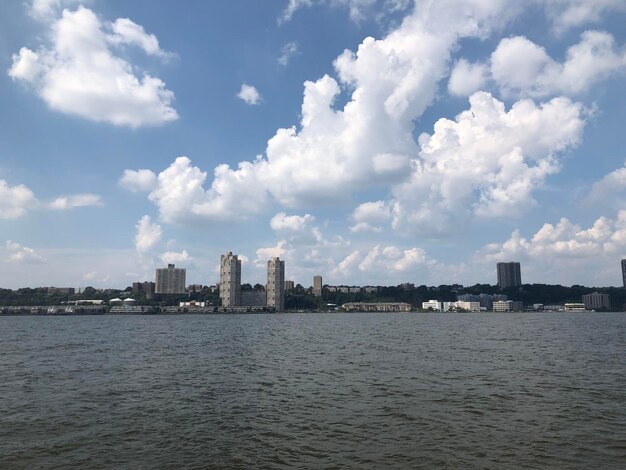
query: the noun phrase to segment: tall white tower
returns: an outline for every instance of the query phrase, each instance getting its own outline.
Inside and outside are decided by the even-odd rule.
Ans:
[[[221,303],[222,307],[233,307],[241,305],[241,261],[239,260],[237,255],[233,255],[231,251],[226,254],[221,256],[220,265],[220,284],[219,288]]]
[[[282,312],[285,308],[285,296],[284,292],[285,272],[285,262],[280,260],[279,257],[274,257],[268,260],[267,279],[267,284],[266,288],[267,296],[267,303],[268,307],[275,307],[276,312]]]

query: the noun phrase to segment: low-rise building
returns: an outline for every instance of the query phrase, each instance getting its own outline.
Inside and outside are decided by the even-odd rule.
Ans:
[[[575,303],[571,302],[573,303],[565,303],[564,306],[564,310],[567,312],[582,312],[586,311],[585,304],[583,303]]]
[[[436,300],[430,300],[426,302],[422,302],[422,308],[423,310],[427,310],[431,309],[435,311],[441,311],[442,309],[442,304],[440,301]]]
[[[342,308],[347,311],[379,312],[407,312],[411,311],[411,304],[400,302],[375,302],[371,303],[359,302],[351,302],[342,305]]]
[[[523,302],[519,301],[506,300],[506,301],[503,300],[493,301],[493,312],[516,312],[523,311]]]

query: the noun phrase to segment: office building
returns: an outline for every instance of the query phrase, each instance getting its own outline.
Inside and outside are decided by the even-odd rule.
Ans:
[[[590,294],[584,295],[582,297],[582,301],[584,305],[587,310],[609,310],[611,307],[610,302],[610,298],[609,294],[595,292]]]
[[[623,281],[623,285],[626,289],[626,259],[622,259],[621,261],[622,275]]]
[[[293,290],[295,288],[295,284],[293,280],[286,280],[285,283],[285,291]]]
[[[498,286],[501,290],[514,287],[518,287],[522,285],[521,278],[521,270],[519,262],[499,262],[497,265],[497,280]]]
[[[267,284],[266,288],[267,296],[267,307],[274,307],[277,312],[282,312],[285,308],[285,297],[284,293],[285,273],[285,263],[277,257],[272,257],[267,264]]]
[[[313,279],[313,293],[315,297],[321,297],[322,293],[322,276],[320,275],[315,275]]]
[[[226,254],[221,256],[220,263],[220,298],[222,307],[236,307],[241,305],[241,260],[239,260],[237,255],[233,255],[231,251]]]
[[[168,295],[175,294],[185,294],[186,276],[186,269],[182,268],[176,268],[174,264],[168,264],[168,268],[160,268],[156,269],[155,282],[155,293]]]

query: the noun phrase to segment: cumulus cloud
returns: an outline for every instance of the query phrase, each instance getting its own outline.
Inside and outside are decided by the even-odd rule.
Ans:
[[[39,263],[47,261],[43,257],[36,253],[33,249],[12,241],[8,239],[5,244],[5,251],[7,254],[7,261],[11,263],[17,263],[21,264],[30,263]]]
[[[152,171],[148,169],[132,170],[126,169],[120,179],[119,184],[124,188],[133,192],[150,191],[156,187],[157,183],[157,177]]]
[[[243,83],[239,92],[236,96],[249,105],[256,105],[260,104],[261,100],[261,96],[258,91],[254,86]]]
[[[100,196],[95,194],[86,193],[84,194],[80,194],[65,196],[61,196],[56,198],[47,204],[50,209],[55,210],[69,210],[75,208],[93,206],[102,206],[103,204]]]
[[[134,66],[115,53],[115,47],[124,44],[138,46],[149,54],[163,56],[167,54],[159,48],[157,37],[146,33],[142,27],[127,19],[119,19],[112,23],[102,22],[92,10],[80,6],[74,11],[66,10],[50,26],[51,43],[34,51],[24,47],[12,57],[13,64],[8,72],[12,79],[29,85],[52,109],[91,120],[136,128],[149,125],[158,125],[178,119],[178,114],[171,105],[174,95],[161,80],[146,73],[140,78],[135,74]],[[36,11],[41,11],[59,2],[42,2]]]
[[[538,0],[545,5],[548,16],[552,21],[554,30],[559,34],[564,32],[571,28],[599,21],[605,15],[612,12],[622,12],[626,11],[626,2],[621,0]]]
[[[626,162],[624,166],[615,170],[606,175],[600,180],[594,183],[591,190],[586,199],[586,202],[592,205],[607,206],[616,208],[623,207],[626,203],[625,193],[626,189]]]
[[[0,180],[0,219],[10,220],[19,218],[23,216],[30,210],[37,206],[38,202],[34,194],[29,188],[24,185],[11,186],[4,180]]]
[[[448,90],[451,94],[461,96],[468,96],[477,91],[481,90],[488,80],[488,68],[483,64],[478,63],[473,64],[464,59],[460,59],[453,68],[448,83]]]
[[[285,67],[293,57],[297,55],[299,51],[297,42],[287,42],[281,49],[281,53],[277,60],[278,64]]]
[[[360,257],[360,253],[358,250],[354,250],[343,259],[331,272],[331,277],[342,279],[350,278],[352,276],[354,268],[358,265]]]
[[[619,259],[626,255],[626,210],[620,210],[615,219],[599,217],[590,227],[585,229],[563,217],[555,226],[547,222],[530,238],[524,237],[519,230],[515,230],[509,239],[501,243],[494,243],[487,245],[477,252],[475,257],[477,262],[495,262],[513,259],[525,261],[528,268],[532,274],[530,282],[553,282],[557,279],[576,283],[580,281],[581,271],[592,272],[591,278],[605,282],[609,279],[618,279]]]
[[[153,224],[149,215],[144,215],[138,222],[135,227],[136,228],[135,243],[135,248],[139,254],[143,254],[152,250],[157,244],[161,240],[162,232],[161,226],[155,223]]]
[[[377,201],[373,202],[367,202],[360,205],[353,211],[351,217],[355,224],[349,228],[351,232],[364,232],[368,231],[377,232],[382,232],[383,228],[380,224],[388,223],[391,218],[391,209],[385,201]]]
[[[413,170],[409,180],[393,187],[392,225],[396,230],[433,235],[444,234],[463,226],[472,216],[487,217],[517,216],[534,203],[532,192],[542,185],[547,176],[558,171],[560,164],[558,155],[579,143],[584,124],[582,106],[564,98],[556,98],[539,105],[530,100],[519,101],[507,112],[504,104],[485,92],[478,92],[470,98],[470,109],[459,114],[454,121],[441,119],[435,123],[433,135],[422,134],[419,139],[421,149],[419,160],[414,161]]]
[[[193,258],[192,258],[185,249],[181,252],[167,251],[161,257],[162,262],[165,264],[188,264],[193,262]]]
[[[568,49],[564,62],[560,63],[551,58],[544,49],[523,36],[519,36],[503,39],[491,56],[491,71],[493,78],[502,92],[508,95],[523,95],[540,97],[564,93],[570,95],[583,93],[597,83],[613,74],[626,72],[626,49],[617,50],[613,36],[607,32],[587,31],[581,35],[581,41]]]
[[[300,232],[309,226],[316,219],[310,214],[306,214],[303,216],[295,215],[289,216],[283,212],[279,212],[270,220],[270,225],[273,230],[277,232]]]

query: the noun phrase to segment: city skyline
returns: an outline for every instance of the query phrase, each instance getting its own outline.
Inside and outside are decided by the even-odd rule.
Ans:
[[[320,272],[328,285],[494,284],[494,264],[513,259],[523,264],[523,282],[572,285],[623,286],[616,260],[626,258],[626,182],[621,127],[626,76],[626,7],[620,2],[534,1],[515,6],[497,1],[442,0],[437,2],[329,1],[224,2],[194,5],[193,16],[171,2],[127,2],[32,0],[0,3],[0,87],[4,104],[0,116],[0,288],[52,285],[114,287],[154,279],[155,270],[172,263],[186,268],[187,283],[214,283],[220,278],[219,258],[225,245],[237,253],[248,282],[266,284],[268,259],[279,257],[286,262],[285,278],[307,286]]]

